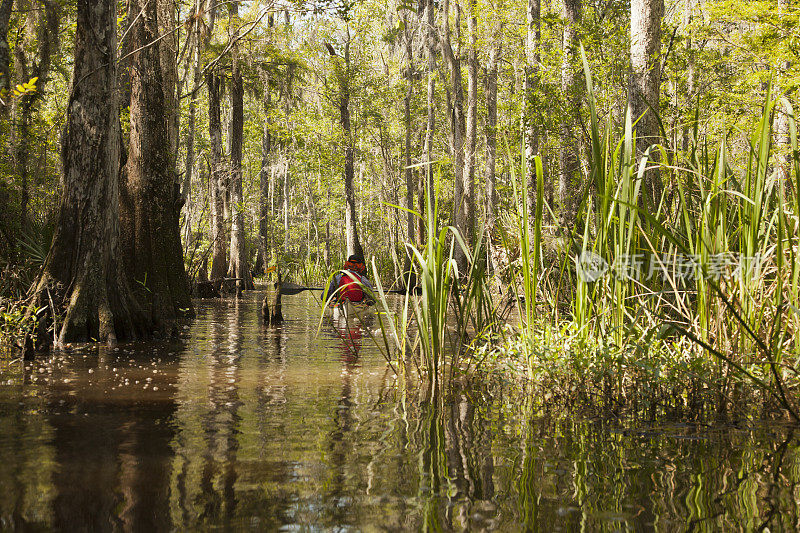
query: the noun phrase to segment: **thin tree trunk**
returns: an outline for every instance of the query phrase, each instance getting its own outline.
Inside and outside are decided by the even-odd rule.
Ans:
[[[412,165],[411,141],[412,133],[412,127],[411,104],[414,92],[414,80],[415,74],[414,70],[413,53],[409,16],[404,16],[406,57],[407,61],[406,72],[406,94],[404,98],[404,125],[405,129],[404,148],[404,174],[406,189],[406,222],[407,242],[414,243],[416,227],[415,217],[412,213],[414,209],[415,186]],[[409,254],[405,254],[403,272],[411,272],[411,258]],[[392,253],[396,252],[393,244]],[[400,282],[405,284],[405,278]]]
[[[201,33],[201,18],[205,0],[197,0],[190,18],[193,20],[191,35],[194,41],[193,55],[189,61],[192,74],[192,84],[191,95],[189,99],[189,114],[187,126],[186,152],[182,196],[186,210],[186,246],[188,250],[193,238],[191,221],[191,193],[195,162],[195,144],[197,100],[196,96],[201,82],[201,72],[200,68],[202,51],[205,45]]]
[[[270,221],[276,220],[275,196],[276,166],[274,161],[270,168],[269,175],[269,211]],[[276,254],[275,237],[278,233],[276,228],[267,244],[268,249],[270,250],[271,254]]]
[[[162,55],[159,47],[149,46],[159,35],[158,3],[146,0],[132,0],[130,8],[143,14],[131,30],[131,38],[136,52],[131,59],[130,137],[126,177],[122,181],[120,202],[121,244],[129,277],[137,282],[137,291],[140,301],[151,311],[153,320],[162,333],[172,319],[193,314],[189,285],[184,264],[180,240],[179,217],[182,203],[172,147],[171,112],[167,107],[170,101],[169,95],[174,94],[173,79],[168,75],[165,79],[164,72],[173,70],[171,66],[162,66],[162,59],[173,61],[177,58],[171,55]]]
[[[270,75],[265,69],[262,74],[264,122],[262,132],[262,148],[260,176],[259,231],[259,246],[260,264],[263,270],[267,268],[270,258],[271,247],[269,233],[269,227],[272,222],[269,205],[270,191],[270,175],[272,144],[269,122],[269,117],[271,106]]]
[[[685,50],[687,63],[686,78],[686,89],[684,101],[685,116],[683,129],[682,142],[682,148],[684,153],[688,153],[689,148],[690,136],[692,129],[693,116],[692,111],[694,109],[695,97],[695,54],[694,45],[691,27],[693,20],[694,0],[685,0],[684,16],[683,21],[686,33],[685,42]]]
[[[1,0],[0,5],[0,93],[7,94],[10,88],[10,70],[11,54],[7,38],[10,19],[13,4],[13,0]],[[13,242],[9,228],[10,222],[8,215],[9,206],[8,202],[10,193],[5,180],[0,180],[0,240],[0,257],[4,256],[2,250],[11,248]],[[0,104],[0,137],[5,143],[9,141],[8,117],[9,113],[9,104],[7,96]],[[5,166],[7,162],[7,154],[3,153],[0,162]]]
[[[468,60],[468,78],[466,128],[466,134],[464,150],[463,189],[464,199],[463,203],[464,215],[464,238],[468,246],[472,247],[475,240],[475,173],[476,159],[478,104],[477,100],[478,86],[477,28],[477,12],[476,0],[468,0],[469,11],[468,22],[469,41]]]
[[[8,42],[8,32],[13,3],[13,0],[2,0],[0,3],[0,94],[8,94],[10,87],[11,74],[10,70],[11,54]],[[6,95],[0,103],[0,117],[4,122],[8,115],[8,99]]]
[[[244,115],[243,108],[244,89],[240,65],[238,46],[234,45],[231,50],[232,74],[230,94],[231,102],[230,148],[231,166],[230,180],[231,214],[232,225],[231,229],[229,277],[236,278],[236,295],[240,296],[242,290],[249,290],[253,288],[252,279],[247,258],[244,225],[242,172]],[[238,24],[238,3],[231,3],[231,24]],[[238,35],[238,31],[230,38],[235,41]]]
[[[352,131],[350,111],[350,37],[348,28],[348,39],[345,45],[344,70],[341,74],[340,85],[340,98],[339,102],[340,122],[344,136],[344,182],[345,204],[345,221],[347,248],[347,254],[363,256],[363,250],[360,242],[357,224],[357,215],[355,202],[354,179],[354,136]]]
[[[776,167],[778,179],[788,186],[790,186],[790,158],[786,156],[790,151],[790,135],[789,110],[784,105],[779,103],[776,107],[775,130],[775,141],[777,157],[776,160]],[[787,74],[792,66],[790,62],[784,61],[777,68],[779,84]],[[790,6],[790,0],[778,0],[778,6],[779,12],[782,18]]]
[[[64,313],[64,323],[54,324],[59,344],[93,340],[104,342],[136,338],[147,334],[151,326],[148,316],[142,312],[134,298],[119,260],[118,235],[119,176],[121,134],[118,113],[116,67],[116,0],[81,0],[77,4],[73,75],[63,140],[63,189],[55,235],[36,292],[36,299],[49,307],[51,299],[56,305],[56,315]],[[39,340],[45,343],[50,339],[41,328]]]
[[[215,280],[225,277],[227,269],[226,247],[224,225],[224,188],[220,108],[220,79],[212,69],[206,75],[206,83],[208,92],[209,112],[209,130],[211,158],[211,171],[210,175],[211,189],[211,223],[212,263],[210,275],[210,280]]]
[[[564,0],[564,9],[566,23],[563,36],[563,58],[561,68],[561,87],[566,106],[560,132],[561,142],[559,165],[559,196],[561,207],[561,222],[564,227],[571,228],[575,222],[582,182],[579,153],[580,149],[575,117],[580,111],[580,91],[581,83],[576,62],[576,49],[578,45],[578,27],[582,9],[581,0]]]
[[[427,0],[424,12],[424,18],[426,53],[428,69],[427,74],[427,85],[426,104],[427,116],[424,145],[424,156],[426,164],[423,168],[426,183],[420,189],[419,204],[422,211],[426,209],[426,200],[424,195],[427,194],[427,201],[432,207],[434,203],[433,196],[434,191],[433,170],[433,144],[435,133],[436,117],[435,98],[436,64],[436,46],[437,42],[435,28],[435,7],[434,0]],[[423,243],[425,234],[424,222],[421,218],[418,222],[418,232],[417,241],[420,245]]]
[[[465,214],[465,196],[463,176],[464,170],[464,133],[465,125],[463,105],[464,100],[461,70],[460,47],[460,9],[457,3],[455,7],[456,49],[453,49],[451,41],[451,31],[449,19],[450,11],[450,0],[444,0],[444,24],[442,48],[444,57],[448,66],[450,77],[451,100],[448,112],[450,119],[451,133],[450,137],[453,157],[454,188],[453,212],[452,216],[453,224],[464,236],[467,224]],[[456,246],[456,259],[462,272],[466,267],[466,255],[460,246]]]
[[[487,70],[486,102],[487,106],[486,133],[486,163],[485,174],[486,188],[485,203],[487,237],[487,251],[491,256],[493,239],[491,238],[496,222],[496,146],[497,124],[497,99],[498,65],[502,51],[502,42],[499,36],[500,28],[496,28],[493,46],[489,53],[489,59]]]
[[[632,120],[636,121],[637,155],[642,156],[649,146],[658,143],[660,138],[657,118],[655,114],[659,109],[661,66],[660,54],[661,44],[661,22],[664,12],[664,0],[632,0],[630,5],[631,25],[631,36],[630,55],[632,68],[629,87],[629,110]],[[660,171],[656,168],[646,172],[643,191],[653,209],[658,208],[663,188],[660,177]],[[657,154],[653,152],[651,159]]]
[[[536,201],[536,181],[534,157],[541,154],[539,149],[540,143],[539,133],[542,121],[537,119],[537,114],[542,112],[542,100],[539,93],[540,89],[540,59],[541,37],[541,5],[540,0],[527,0],[527,26],[525,46],[526,65],[523,91],[524,96],[523,113],[523,138],[527,167],[527,173],[528,188],[526,196],[528,204],[528,214],[535,213],[534,208]],[[535,223],[534,216],[528,216],[529,235],[533,238]]]
[[[289,215],[289,197],[290,193],[289,172],[288,154],[284,153],[283,166],[282,170],[283,178],[283,203],[282,207],[284,226],[284,253],[288,254],[289,250],[290,238]]]

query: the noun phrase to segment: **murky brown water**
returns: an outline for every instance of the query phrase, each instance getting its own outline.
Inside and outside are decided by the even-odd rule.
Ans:
[[[327,320],[317,338],[318,306],[309,294],[284,298],[284,314],[291,320],[281,329],[268,329],[259,323],[257,295],[249,295],[244,301],[198,301],[198,315],[179,342],[74,351],[0,373],[0,529],[129,530],[145,531],[214,529],[371,531],[376,530],[604,530],[755,530],[767,525],[772,531],[799,529],[800,443],[790,428],[762,426],[715,429],[676,424],[646,427],[597,421],[533,417],[520,394],[500,385],[462,394],[441,414],[417,404],[415,391],[398,388],[382,357],[358,328],[338,330]]]

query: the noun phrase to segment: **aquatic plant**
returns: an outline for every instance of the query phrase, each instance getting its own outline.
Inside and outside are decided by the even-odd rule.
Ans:
[[[781,175],[788,163],[772,165],[772,124],[778,103],[788,115],[794,181],[800,184],[796,123],[789,102],[768,91],[761,119],[752,136],[746,167],[737,171],[731,164],[725,140],[714,149],[698,141],[699,110],[695,111],[693,143],[680,166],[675,152],[657,144],[637,153],[633,117],[626,113],[621,133],[616,131],[611,117],[601,128],[590,69],[582,50],[590,121],[589,191],[581,201],[577,223],[563,245],[543,264],[542,194],[540,161],[534,160],[537,179],[537,213],[529,213],[516,184],[528,189],[524,157],[520,181],[512,168],[516,204],[522,206],[512,228],[518,235],[521,269],[515,273],[515,283],[524,297],[516,299],[520,322],[518,334],[499,349],[507,354],[520,353],[527,363],[527,377],[561,384],[574,394],[603,399],[610,405],[620,406],[630,400],[652,404],[695,404],[699,389],[712,392],[722,410],[743,392],[742,385],[748,384],[768,402],[797,417],[797,408],[790,392],[798,387],[798,343],[793,339],[798,329],[798,216],[800,201],[796,184]],[[647,205],[640,188],[648,172],[660,172],[668,185],[657,206]],[[574,281],[575,290],[561,290]],[[566,304],[569,314],[560,312]]]
[[[433,194],[426,194],[426,210],[424,215],[414,211],[415,216],[424,219],[426,231],[424,245],[418,247],[411,243],[405,243],[411,259],[411,272],[407,273],[406,281],[416,280],[417,287],[406,294],[401,314],[394,313],[387,299],[374,261],[372,266],[377,284],[376,288],[382,335],[381,341],[386,350],[397,350],[402,369],[405,356],[410,356],[425,380],[426,398],[433,403],[438,402],[460,364],[462,355],[496,323],[496,310],[491,297],[481,251],[485,241],[485,232],[479,232],[475,246],[471,249],[457,228],[450,226],[442,227],[439,222],[438,184]],[[460,271],[455,256],[456,247],[460,247],[466,258],[467,270]]]

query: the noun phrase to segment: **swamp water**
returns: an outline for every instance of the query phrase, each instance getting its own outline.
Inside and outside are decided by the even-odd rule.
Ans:
[[[670,423],[656,426],[529,413],[523,396],[507,384],[487,385],[461,393],[438,415],[420,404],[413,386],[403,391],[380,353],[357,326],[348,329],[327,319],[317,337],[319,304],[308,294],[284,298],[285,326],[273,330],[260,324],[258,293],[237,302],[230,300],[197,301],[197,318],[186,326],[179,341],[61,352],[27,365],[11,364],[0,373],[0,529],[125,530],[147,531],[212,529],[373,531],[384,530],[623,531],[628,530],[799,530],[800,470],[800,431],[766,424],[718,428]]]

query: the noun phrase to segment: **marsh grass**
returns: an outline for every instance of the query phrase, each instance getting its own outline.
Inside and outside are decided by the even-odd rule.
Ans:
[[[481,259],[486,239],[485,232],[478,232],[476,243],[471,248],[465,241],[457,227],[440,225],[438,200],[440,177],[437,172],[434,194],[425,193],[426,208],[424,213],[412,212],[423,221],[426,229],[423,245],[405,243],[411,262],[411,270],[405,274],[406,286],[416,279],[416,291],[409,291],[404,298],[399,312],[393,310],[378,275],[376,262],[371,263],[375,281],[381,335],[377,340],[385,352],[394,354],[403,373],[411,363],[423,379],[426,400],[437,405],[452,382],[456,372],[469,370],[472,360],[463,358],[473,351],[477,341],[488,336],[498,322],[496,309],[487,282],[486,265]],[[466,269],[460,271],[456,259],[456,247],[460,248],[466,257]]]
[[[590,119],[590,192],[581,205],[571,247],[562,247],[561,256],[549,259],[554,265],[541,265],[541,206],[529,214],[515,188],[515,201],[522,207],[514,228],[519,236],[523,269],[516,277],[525,297],[518,301],[520,324],[516,339],[499,349],[522,354],[529,378],[556,384],[584,398],[599,398],[613,406],[647,403],[651,407],[693,407],[712,398],[721,413],[752,393],[797,419],[798,344],[794,339],[798,329],[798,226],[800,171],[796,124],[790,103],[767,92],[761,120],[751,137],[746,167],[733,168],[725,139],[713,148],[694,131],[694,142],[682,164],[665,148],[654,144],[637,157],[634,116],[626,115],[619,133],[610,118],[601,126],[595,102],[591,73],[582,49]],[[772,127],[777,105],[788,115],[791,154],[783,163],[770,161],[775,156]],[[645,205],[641,189],[646,172],[659,171],[668,185],[658,207]],[[543,271],[558,272],[560,264],[569,267],[558,281],[575,279],[575,289],[562,291],[557,283],[555,293],[540,298]],[[536,160],[537,198],[541,198],[541,174]],[[599,276],[588,258],[609,268]],[[559,309],[566,296],[570,314],[562,318]],[[529,216],[535,216],[534,235],[529,235]],[[527,171],[523,162],[521,186],[525,191]],[[729,259],[736,253],[740,263]],[[785,176],[789,166],[794,176]]]
[[[483,262],[484,234],[470,248],[456,229],[438,224],[438,190],[428,197],[425,213],[414,213],[426,223],[425,245],[406,244],[420,295],[407,295],[399,312],[391,311],[380,283],[377,288],[384,347],[394,350],[402,369],[409,360],[426,379],[428,399],[439,398],[465,354],[493,352],[493,357],[522,359],[528,379],[569,397],[603,405],[617,411],[628,408],[645,409],[650,413],[708,410],[721,414],[744,405],[775,407],[798,420],[796,393],[800,384],[800,344],[794,340],[800,330],[800,268],[798,264],[800,165],[796,123],[790,102],[767,91],[762,116],[750,139],[744,167],[734,167],[726,138],[714,145],[699,133],[700,111],[696,108],[691,147],[683,155],[658,144],[636,151],[635,118],[627,114],[619,130],[610,117],[601,123],[595,104],[593,80],[582,49],[590,125],[589,187],[577,213],[578,223],[561,237],[542,225],[543,213],[553,210],[544,199],[544,174],[539,156],[517,168],[506,147],[517,212],[500,229],[506,257],[520,257],[494,276],[511,278],[508,288],[519,313],[516,325],[500,323]],[[773,122],[778,108],[789,118],[790,153],[782,160],[773,145]],[[657,206],[648,204],[642,189],[646,174],[658,171],[666,185]],[[456,245],[467,253],[469,268],[461,273],[453,257]],[[531,186],[537,190],[532,214],[526,197]],[[590,259],[607,269],[593,276]]]

